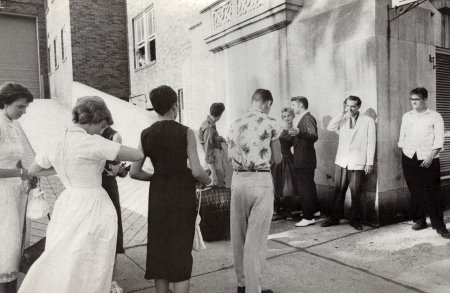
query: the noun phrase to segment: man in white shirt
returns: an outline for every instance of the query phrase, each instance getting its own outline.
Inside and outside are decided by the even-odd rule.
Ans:
[[[326,227],[338,225],[340,220],[343,216],[344,205],[346,192],[349,186],[351,191],[352,203],[352,212],[350,224],[357,230],[363,230],[361,223],[363,209],[362,200],[363,182],[364,176],[372,172],[374,159],[376,140],[376,134],[375,123],[373,119],[359,112],[362,103],[360,98],[356,96],[348,96],[344,102],[344,111],[332,119],[327,128],[330,131],[336,131],[339,135],[339,143],[335,162],[336,166],[335,177],[335,184],[333,210],[331,218],[324,222],[321,226]]]
[[[443,212],[445,205],[445,197],[441,195],[440,182],[440,169],[439,152],[442,150],[444,142],[444,123],[441,115],[427,108],[428,91],[421,86],[410,91],[410,100],[413,110],[403,114],[398,145],[402,150],[402,165],[405,179],[408,186],[411,197],[411,215],[414,222],[412,230],[421,230],[427,228],[426,217],[427,211],[430,217],[432,228],[436,230],[443,238],[450,239],[450,233],[447,229],[443,220]]]

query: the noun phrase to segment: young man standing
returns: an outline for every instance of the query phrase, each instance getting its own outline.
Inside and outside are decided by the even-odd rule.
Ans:
[[[450,233],[447,229],[443,220],[443,212],[445,205],[445,197],[442,195],[440,187],[440,168],[439,153],[443,147],[444,141],[444,125],[442,117],[440,114],[427,108],[428,91],[424,88],[420,87],[410,91],[410,99],[412,110],[403,115],[398,145],[402,150],[402,164],[404,175],[411,197],[411,212],[414,223],[412,227],[413,230],[421,230],[427,228],[426,217],[427,211],[430,217],[432,228],[444,238],[450,239]]]
[[[210,108],[210,113],[200,127],[198,137],[199,135],[199,140],[205,153],[205,160],[211,172],[212,185],[225,186],[224,176],[224,167],[222,163],[223,156],[222,151],[222,143],[225,142],[225,139],[219,135],[216,128],[216,124],[220,119],[225,109],[224,103],[213,103]]]
[[[271,293],[271,290],[261,290],[262,272],[266,261],[267,245],[267,239],[273,213],[274,189],[270,169],[272,163],[277,164],[281,163],[281,153],[279,139],[281,128],[274,118],[268,117],[273,101],[271,93],[265,89],[257,89],[253,95],[250,107],[246,113],[231,124],[228,137],[229,156],[234,169],[231,190],[230,228],[236,276],[237,276],[238,293]]]
[[[306,97],[299,96],[291,98],[291,104],[296,115],[297,127],[289,131],[290,135],[297,137],[294,143],[294,171],[295,181],[299,192],[303,215],[303,219],[294,225],[298,227],[306,227],[315,223],[314,216],[319,215],[318,211],[318,202],[316,186],[314,179],[316,166],[317,162],[314,144],[318,139],[317,121],[310,113],[308,109],[309,104]]]
[[[362,192],[364,175],[367,175],[373,171],[373,166],[376,143],[376,134],[375,123],[373,119],[359,112],[362,103],[360,98],[356,96],[348,96],[344,102],[344,111],[332,119],[327,128],[328,131],[336,131],[339,135],[339,141],[337,153],[335,161],[336,166],[335,175],[335,185],[332,216],[320,226],[325,227],[339,225],[340,220],[343,216],[344,205],[347,188],[350,187],[352,200],[352,212],[350,224],[357,230],[362,230],[361,219],[362,221]]]

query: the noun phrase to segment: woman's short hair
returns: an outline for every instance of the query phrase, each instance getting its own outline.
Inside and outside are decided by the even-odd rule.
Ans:
[[[281,114],[286,113],[286,112],[289,113],[290,116],[295,117],[295,114],[293,109],[289,107],[285,107],[281,110]]]
[[[114,122],[111,114],[106,104],[103,99],[97,96],[85,96],[78,99],[75,106],[72,111],[72,119],[74,123],[83,124],[97,124],[105,120],[108,125],[113,125]]]
[[[20,99],[26,99],[27,103],[33,102],[34,98],[30,91],[25,87],[17,83],[9,82],[7,82],[0,85],[0,109],[3,109],[5,105],[9,105],[16,101]]]
[[[220,103],[213,103],[210,108],[210,115],[214,117],[218,117],[222,115],[225,110],[225,106],[224,103],[218,102]]]
[[[154,109],[159,115],[163,115],[167,113],[173,106],[173,105],[177,103],[177,95],[175,91],[170,87],[166,85],[163,85],[153,89],[150,93],[150,100],[152,104]]]

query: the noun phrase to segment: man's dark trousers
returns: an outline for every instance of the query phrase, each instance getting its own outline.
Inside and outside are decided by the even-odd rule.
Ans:
[[[333,220],[340,220],[344,215],[344,206],[346,194],[347,189],[350,188],[351,196],[352,199],[351,206],[352,211],[351,220],[357,222],[361,222],[362,218],[362,193],[364,170],[349,170],[340,166],[336,165],[335,172],[335,181],[334,198],[332,216]]]
[[[304,219],[311,220],[314,218],[314,214],[318,209],[318,205],[316,185],[314,179],[315,169],[311,168],[294,168],[295,181],[300,195],[300,200]]]
[[[445,206],[445,197],[442,196],[440,184],[440,163],[439,158],[434,158],[429,168],[420,167],[420,164],[422,164],[423,160],[418,160],[415,153],[412,159],[402,154],[402,166],[405,178],[411,197],[411,216],[414,222],[419,221],[425,222],[426,218],[426,214],[428,211],[431,221],[432,227],[436,229],[441,229],[446,228],[443,219],[443,213]]]

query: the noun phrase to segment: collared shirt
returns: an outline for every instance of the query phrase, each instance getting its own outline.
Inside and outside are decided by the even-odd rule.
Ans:
[[[207,163],[214,163],[214,149],[222,149],[222,144],[223,138],[219,136],[215,123],[210,116],[207,116],[206,120],[201,124],[198,135],[199,140],[202,146],[205,153],[205,159]]]
[[[412,158],[416,152],[417,156],[417,160],[422,160],[426,159],[434,149],[443,149],[444,139],[444,123],[441,114],[428,109],[424,113],[419,113],[413,110],[408,112],[403,115],[402,120],[399,139],[398,146],[403,149],[403,152],[407,157]],[[439,152],[435,157],[439,157]]]
[[[258,109],[250,109],[247,113],[231,124],[227,137],[229,152],[229,156],[232,161],[233,168],[236,170],[270,170],[272,153],[271,146],[271,142],[279,138],[281,131],[281,126],[275,119],[269,116]]]

